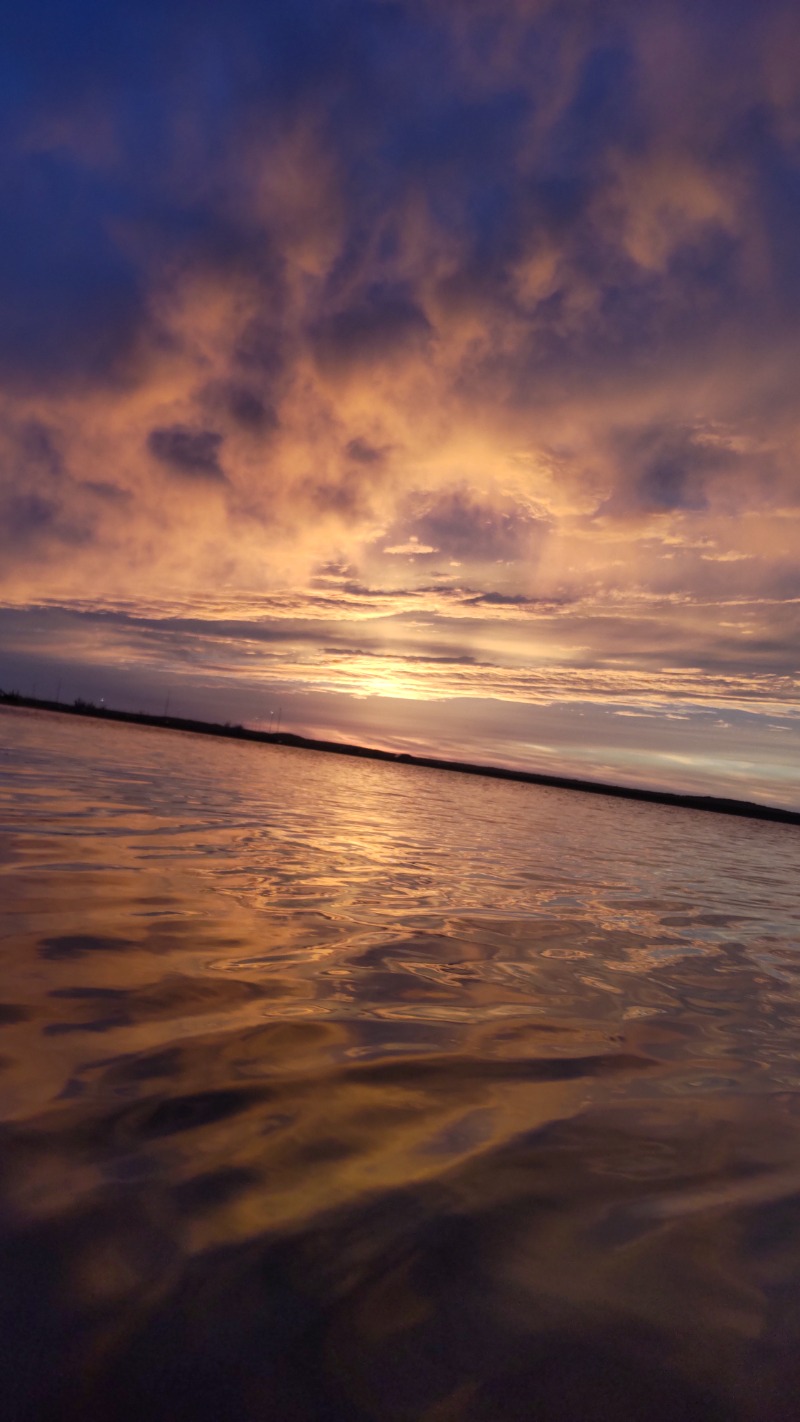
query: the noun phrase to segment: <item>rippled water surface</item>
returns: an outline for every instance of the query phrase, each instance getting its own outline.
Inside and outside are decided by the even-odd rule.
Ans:
[[[574,1422],[798,1418],[800,1407],[800,835],[794,827],[324,755],[18,711],[0,711],[0,1393],[3,1418],[245,1422]]]

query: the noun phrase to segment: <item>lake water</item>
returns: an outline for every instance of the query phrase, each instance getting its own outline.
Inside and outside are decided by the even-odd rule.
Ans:
[[[3,1418],[147,1422],[570,1422],[744,1419],[788,1422],[800,1413],[800,832],[792,827],[439,772],[22,711],[0,710],[0,1393]]]

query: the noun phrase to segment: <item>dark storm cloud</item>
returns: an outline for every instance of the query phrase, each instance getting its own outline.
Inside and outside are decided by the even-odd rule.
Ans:
[[[287,334],[270,322],[268,314],[259,313],[246,321],[239,333],[232,355],[234,367],[244,371],[252,378],[256,376],[271,383],[275,383],[286,368],[289,342]]]
[[[382,459],[359,460],[355,459],[336,478],[324,480],[309,479],[302,488],[303,494],[314,510],[321,514],[335,513],[345,518],[357,518],[368,517],[370,512],[372,490],[382,476]]]
[[[2,510],[2,517],[4,537],[14,544],[18,541],[27,542],[36,536],[41,531],[48,530],[54,525],[58,511],[58,505],[53,501],[47,500],[37,493],[10,495],[4,502]]]
[[[205,429],[193,429],[180,425],[153,429],[148,436],[147,443],[150,453],[173,472],[193,478],[209,479],[222,481],[225,477],[219,463],[219,453],[223,437],[217,432]]]
[[[240,385],[231,384],[226,392],[228,408],[232,417],[238,424],[254,431],[262,432],[277,428],[279,421],[274,406],[264,399],[259,393]]]
[[[527,597],[523,594],[505,594],[494,591],[469,596],[466,600],[470,605],[493,607],[531,607],[537,605],[538,600]]]
[[[63,490],[69,476],[57,429],[35,418],[15,418],[15,412],[10,411],[5,421],[0,422],[0,493],[17,495],[34,492],[55,496]]]
[[[704,476],[722,468],[737,464],[736,456],[703,443],[695,431],[659,426],[618,432],[612,441],[612,455],[620,470],[620,484],[615,494],[598,509],[599,514],[649,511],[696,510],[706,507]]]
[[[50,544],[73,547],[85,543],[90,535],[93,491],[90,485],[83,490],[72,480],[61,449],[57,432],[37,419],[16,422],[12,418],[4,431],[4,447],[0,456],[0,545],[9,564],[28,558],[34,553],[41,556]]]
[[[23,423],[16,432],[17,475],[33,470],[56,484],[64,477],[66,471],[63,457],[59,448],[56,433],[39,420],[33,419]]]
[[[255,436],[268,435],[278,427],[279,419],[274,403],[260,390],[253,385],[234,380],[213,383],[202,392],[201,403],[210,410],[216,410],[229,417],[236,427]]]
[[[345,452],[348,458],[360,464],[369,465],[379,463],[385,458],[388,452],[385,448],[377,448],[361,437],[356,437],[346,444]]]
[[[377,284],[368,289],[346,308],[322,319],[312,328],[311,337],[316,357],[323,369],[334,374],[342,367],[346,370],[368,362],[383,361],[421,344],[430,335],[431,327],[423,312],[403,290]]]
[[[487,562],[514,559],[532,552],[532,541],[541,531],[541,521],[521,507],[497,507],[496,503],[476,496],[464,488],[457,488],[428,499],[420,495],[411,498],[408,519],[403,526],[406,536],[413,535],[421,545],[431,545],[434,551],[461,560]]]

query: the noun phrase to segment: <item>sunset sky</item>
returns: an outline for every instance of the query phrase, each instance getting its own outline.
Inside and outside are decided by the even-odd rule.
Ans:
[[[0,70],[0,687],[129,707],[271,726],[388,747],[658,787],[698,790],[800,807],[800,6],[792,0],[495,0],[40,0],[6,9]]]

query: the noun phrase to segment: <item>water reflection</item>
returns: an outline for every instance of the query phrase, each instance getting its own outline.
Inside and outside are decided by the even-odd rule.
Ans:
[[[513,1422],[522,1419],[794,1419],[800,1375],[800,1154],[798,1150],[798,841],[795,829],[378,765],[117,728],[20,713],[0,712],[0,950],[4,962],[0,1011],[0,1290],[5,1318],[0,1383],[10,1418],[278,1418],[293,1422]]]

